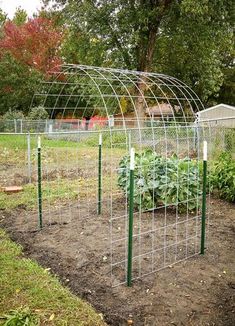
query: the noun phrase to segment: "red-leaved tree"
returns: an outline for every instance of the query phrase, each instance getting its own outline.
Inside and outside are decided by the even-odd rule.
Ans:
[[[43,73],[48,74],[51,70],[55,70],[62,62],[59,52],[60,46],[63,39],[63,34],[54,24],[52,20],[41,17],[30,19],[31,20],[19,26],[8,20],[4,25],[4,30],[3,37],[0,41],[0,52],[2,56],[6,52],[10,52],[15,58],[18,61],[34,68]]]

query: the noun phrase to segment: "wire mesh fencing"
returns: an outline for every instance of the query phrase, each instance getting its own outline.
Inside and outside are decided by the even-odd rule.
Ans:
[[[15,134],[24,133],[48,133],[62,131],[73,131],[71,132],[82,130],[86,130],[89,126],[83,118],[83,120],[75,119],[61,119],[55,120],[57,119],[39,120],[26,120],[22,119],[6,120],[2,119],[0,122],[0,132],[9,133],[17,133]],[[92,123],[92,128],[96,128],[98,124]]]
[[[74,132],[41,132],[41,177],[38,181],[38,133],[0,134],[1,155],[1,167],[0,171],[1,187],[16,185],[24,187],[22,192],[10,195],[0,192],[1,209],[17,210],[22,218],[20,222],[30,231],[38,229],[39,223],[38,200],[38,185],[40,180],[42,193],[42,228],[58,225],[62,228],[67,228],[67,237],[71,236],[71,247],[75,241],[75,237],[80,238],[81,255],[99,253],[102,263],[97,271],[103,277],[112,274],[109,284],[116,286],[127,282],[128,248],[129,195],[130,149],[135,147],[134,189],[132,279],[138,279],[200,253],[201,239],[202,187],[202,142],[207,139],[208,145],[209,165],[221,151],[228,151],[234,156],[234,129],[227,126],[214,126],[210,121],[199,125],[170,125],[166,127],[149,125],[142,127],[141,134],[138,128],[120,129],[82,130]],[[210,196],[208,193],[207,222],[209,224],[209,202]]]
[[[133,238],[133,256],[132,260],[133,270],[132,279],[137,279],[192,256],[198,253],[200,249],[200,213],[201,195],[199,177],[201,151],[195,133],[194,127],[182,126],[170,126],[166,128],[154,128],[154,133],[149,129],[143,130],[139,139],[131,134],[131,146],[135,148],[134,195]],[[117,168],[118,182],[126,196],[122,206],[124,210],[116,210],[111,219],[111,260],[112,282],[114,286],[127,282],[126,275],[128,260],[127,254],[128,240],[128,216],[129,172],[129,156],[127,155],[121,162]]]

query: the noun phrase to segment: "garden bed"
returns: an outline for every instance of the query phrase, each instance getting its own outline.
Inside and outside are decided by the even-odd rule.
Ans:
[[[99,312],[103,313],[107,322],[111,325],[127,325],[128,318],[133,319],[135,326],[140,325],[209,325],[228,326],[234,324],[235,313],[234,300],[235,285],[234,272],[235,268],[234,259],[234,237],[235,229],[233,223],[235,215],[235,206],[213,198],[211,208],[208,250],[204,256],[199,255],[135,281],[132,288],[128,288],[124,285],[114,287],[110,286],[109,224],[109,217],[107,211],[98,217],[91,207],[89,216],[80,212],[79,216],[74,215],[72,220],[66,221],[67,212],[71,207],[63,206],[63,214],[56,221],[56,208],[53,214],[53,220],[51,224],[48,223],[49,219],[45,219],[46,224],[42,231],[38,231],[36,227],[36,212],[27,212],[27,219],[25,209],[19,208],[8,213],[5,209],[1,211],[1,224],[9,233],[12,239],[23,245],[25,254],[35,259],[45,267],[51,268],[74,293],[89,301]],[[168,220],[175,220],[175,216],[168,211]],[[143,247],[148,246],[146,236],[143,240]],[[168,235],[170,240],[173,231],[168,228]],[[158,211],[158,219],[163,218],[164,214]],[[116,202],[116,209],[121,206],[121,202]],[[145,223],[151,223],[146,219]]]

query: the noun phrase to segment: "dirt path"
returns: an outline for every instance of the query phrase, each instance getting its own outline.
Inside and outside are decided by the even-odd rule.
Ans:
[[[43,266],[48,267],[76,294],[86,299],[98,310],[103,313],[107,322],[111,325],[127,325],[127,320],[131,314],[135,326],[145,325],[154,326],[163,326],[167,325],[188,326],[234,326],[235,314],[235,256],[234,252],[235,242],[235,206],[213,198],[210,222],[209,247],[204,257],[197,256],[153,274],[142,280],[135,281],[132,288],[121,286],[113,288],[109,287],[109,271],[108,264],[101,259],[105,256],[109,259],[108,249],[100,244],[106,239],[104,234],[97,232],[99,228],[105,230],[108,226],[108,220],[104,216],[88,221],[78,217],[74,220],[60,225],[55,223],[46,227],[41,232],[29,227],[35,213],[32,213],[30,219],[26,220],[25,216],[26,212],[22,209],[9,213],[1,210],[1,219],[0,226],[5,228],[10,234],[12,239],[23,245],[25,255],[37,260]],[[86,240],[93,234],[95,234],[95,245]]]

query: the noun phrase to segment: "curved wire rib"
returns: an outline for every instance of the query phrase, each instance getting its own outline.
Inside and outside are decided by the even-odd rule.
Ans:
[[[82,183],[78,177],[79,191],[81,195],[78,199],[79,216],[85,215],[94,218],[94,213],[91,208],[96,205],[93,186],[97,167],[95,159],[90,161],[80,160],[79,154],[82,150],[79,143],[90,138],[98,146],[98,135],[107,136],[109,141],[102,151],[101,163],[103,168],[102,173],[103,194],[102,205],[109,219],[110,237],[110,265],[112,285],[118,285],[126,282],[128,218],[128,180],[124,193],[117,187],[117,176],[120,171],[119,161],[124,157],[128,157],[131,147],[135,147],[137,156],[141,157],[136,165],[135,177],[139,179],[139,184],[149,177],[149,173],[155,177],[159,171],[155,163],[151,167],[142,154],[149,151],[151,155],[162,159],[163,164],[166,192],[170,186],[172,152],[177,156],[176,162],[182,157],[190,158],[194,150],[197,156],[192,158],[197,162],[198,179],[200,155],[199,136],[200,132],[194,123],[197,112],[203,109],[203,104],[191,88],[176,78],[162,74],[83,65],[65,64],[51,74],[51,79],[41,84],[41,90],[34,95],[31,106],[38,101],[51,113],[51,118],[61,118],[63,123],[67,118],[74,119],[76,130],[70,128],[71,139],[78,141],[76,158],[86,181]],[[177,164],[174,177],[177,184],[174,203],[162,202],[158,203],[154,195],[156,188],[153,181],[148,188],[149,192],[152,196],[152,206],[143,211],[143,200],[141,196],[138,208],[134,213],[133,252],[133,279],[137,279],[180,261],[184,260],[198,253],[198,237],[200,225],[199,194],[196,201],[196,210],[193,216],[190,210],[190,199],[188,191],[184,200],[185,212],[182,216],[179,207],[180,177],[182,173],[181,168]],[[191,168],[190,159],[185,161],[184,166],[185,188],[189,190]],[[68,155],[67,165],[73,155],[72,148]],[[87,146],[87,151],[93,153],[94,149]],[[129,172],[126,167],[126,181]],[[118,206],[115,201],[116,199],[121,202]],[[171,206],[176,207],[173,214]],[[199,193],[199,182],[197,188]]]

